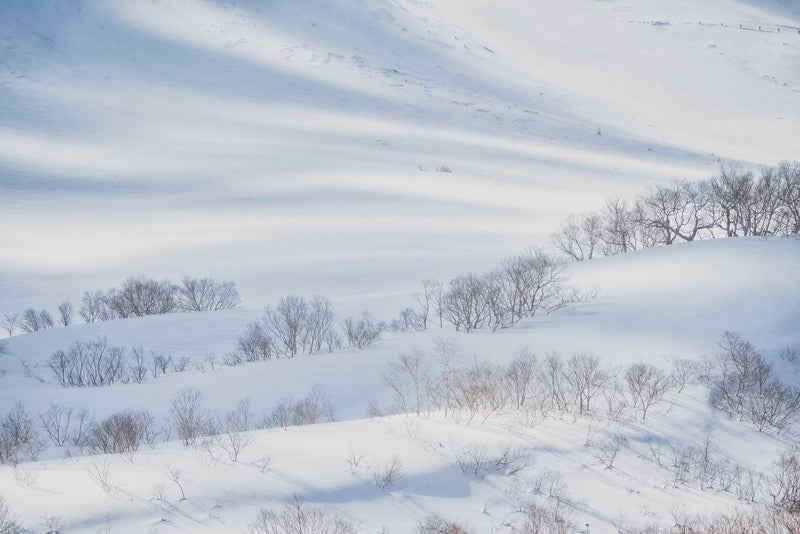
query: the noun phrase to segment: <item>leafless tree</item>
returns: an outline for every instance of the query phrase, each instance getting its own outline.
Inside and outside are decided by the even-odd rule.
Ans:
[[[179,303],[177,297],[177,287],[166,280],[160,282],[143,276],[127,278],[119,290],[113,288],[107,295],[109,307],[117,317],[123,318],[170,313],[179,311]]]
[[[456,408],[467,411],[470,422],[480,412],[484,412],[486,417],[506,407],[509,399],[508,393],[503,383],[504,374],[502,369],[488,362],[481,362],[476,360],[470,365],[459,370],[454,376],[453,401]]]
[[[751,343],[743,339],[739,332],[725,331],[722,336],[720,347],[722,351],[717,357],[717,376],[712,385],[711,401],[713,405],[725,411],[730,415],[741,414],[742,410],[747,404],[748,398],[752,392],[762,389],[769,379],[770,371],[770,366],[763,357]]]
[[[205,398],[200,390],[191,387],[182,389],[174,396],[170,406],[170,417],[179,438],[185,446],[194,445],[199,438],[213,433],[213,423],[205,408]]]
[[[370,346],[379,340],[386,327],[385,323],[376,320],[372,315],[365,311],[363,312],[358,320],[354,320],[352,316],[346,318],[343,322],[343,327],[346,339],[350,345],[359,349],[364,349]]]
[[[85,342],[77,341],[67,351],[59,350],[51,356],[48,362],[48,366],[53,372],[59,384],[66,387],[82,387],[105,386],[125,380],[127,371],[124,348],[109,346],[107,338],[98,338],[94,340]]]
[[[779,164],[776,173],[781,207],[779,213],[781,233],[787,235],[800,233],[800,161],[791,162],[785,161]]]
[[[570,386],[578,404],[580,415],[591,410],[591,401],[603,387],[607,384],[611,377],[611,373],[603,367],[600,361],[596,356],[589,354],[579,354],[570,358],[566,364],[564,378]]]
[[[451,280],[442,300],[444,319],[453,324],[457,331],[469,332],[487,325],[491,317],[487,293],[488,287],[484,278],[470,273],[470,274],[457,277]]]
[[[241,303],[234,281],[217,282],[214,278],[193,278],[185,276],[177,289],[179,308],[184,311],[216,311],[236,308]]]
[[[15,466],[23,459],[36,460],[44,447],[44,443],[40,438],[35,420],[29,415],[21,403],[17,402],[10,411],[0,421],[0,464],[5,463]]]
[[[251,432],[253,423],[253,416],[249,399],[241,399],[233,410],[227,412],[224,417],[222,423],[222,430],[223,434],[219,437],[219,445],[225,452],[231,462],[237,462],[243,450],[252,443],[254,437]]]
[[[418,416],[426,407],[426,385],[430,380],[430,372],[425,361],[426,357],[423,351],[417,348],[399,355],[396,361],[390,363],[389,369],[382,374],[385,381],[393,391],[402,411],[406,413],[413,411]]]
[[[58,305],[59,319],[59,324],[62,326],[68,326],[73,323],[74,317],[74,310],[72,305],[69,301],[65,301]]]
[[[796,448],[781,455],[773,475],[774,479],[773,488],[771,492],[775,505],[785,510],[792,515],[800,516],[800,452]]]
[[[129,410],[116,413],[91,426],[89,432],[89,449],[95,453],[123,453],[136,451],[143,442],[154,441],[153,416],[146,411],[133,411]]]
[[[303,330],[303,338],[302,343],[304,352],[311,354],[316,354],[322,352],[334,331],[335,312],[331,301],[324,297],[316,296],[309,302],[306,319],[306,323]]]
[[[640,197],[637,207],[638,221],[645,227],[657,233],[658,242],[665,245],[671,245],[677,240],[692,241],[710,233],[716,224],[709,209],[712,197],[710,189],[706,182],[695,183],[684,180],[674,182],[669,186],[659,186]]]
[[[269,331],[269,327],[266,321],[263,319],[248,325],[245,332],[237,338],[237,363],[267,360],[276,357],[280,357],[280,352],[275,341]]]
[[[525,347],[509,365],[505,372],[504,380],[510,392],[513,401],[516,408],[520,409],[525,406],[529,393],[530,388],[535,381],[537,370],[537,357]]]
[[[81,304],[79,309],[79,313],[85,322],[89,323],[110,320],[116,318],[114,312],[109,305],[109,300],[107,296],[104,292],[100,291],[88,292],[83,293]]]
[[[37,311],[31,308],[29,308],[23,313],[21,325],[22,330],[27,333],[31,333],[36,332],[54,327],[54,322],[50,313],[45,310]]]
[[[0,531],[4,534],[21,534],[23,531],[22,527],[17,523],[17,519],[12,513],[4,498],[0,495]]]
[[[633,401],[634,408],[639,408],[642,415],[642,419],[646,419],[647,412],[651,406],[660,401],[673,384],[671,378],[667,373],[651,364],[637,363],[639,364],[633,364],[626,369],[624,376],[631,397]]]
[[[443,288],[441,282],[431,279],[422,279],[422,290],[414,293],[413,296],[419,307],[419,313],[417,314],[420,320],[419,330],[423,331],[427,330],[430,316],[433,311],[440,315],[438,303],[439,304]]]
[[[9,337],[12,337],[17,328],[21,327],[22,319],[18,313],[13,313],[11,314],[4,314],[3,318],[2,327],[7,333]]]
[[[539,375],[538,380],[544,390],[549,401],[550,408],[562,411],[566,411],[568,407],[566,396],[567,384],[565,378],[565,369],[563,360],[558,353],[552,352],[547,355],[544,361]]]
[[[444,416],[447,417],[452,404],[454,374],[456,373],[455,361],[460,351],[459,345],[453,340],[441,337],[437,337],[433,342],[434,347],[432,353],[433,358],[439,365],[439,380],[441,387],[441,404],[444,410]]]
[[[550,238],[554,247],[572,260],[577,261],[589,260],[598,255],[602,238],[603,224],[601,216],[596,213],[591,213],[581,216],[570,216],[559,231],[552,234]]]
[[[270,332],[275,338],[283,354],[292,357],[302,351],[303,332],[307,322],[308,306],[304,299],[299,296],[288,296],[280,300],[276,308],[268,308],[265,317]]]
[[[655,242],[651,232],[639,223],[636,206],[624,199],[617,197],[613,197],[607,201],[600,215],[603,224],[601,237],[602,241],[602,251],[604,255],[612,255],[654,246]]]
[[[48,410],[39,415],[42,427],[50,438],[53,444],[60,447],[66,445],[71,436],[72,408],[62,406],[56,403],[52,402]]]

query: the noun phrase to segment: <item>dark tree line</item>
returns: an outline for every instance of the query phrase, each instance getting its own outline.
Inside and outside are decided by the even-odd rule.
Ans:
[[[612,198],[598,211],[568,218],[560,230],[550,236],[554,247],[571,259],[579,261],[651,247],[708,238],[744,236],[782,236],[800,233],[800,162],[782,162],[776,168],[764,168],[757,177],[753,172],[723,167],[715,176],[703,181],[676,180],[670,184],[651,188],[633,200]]]

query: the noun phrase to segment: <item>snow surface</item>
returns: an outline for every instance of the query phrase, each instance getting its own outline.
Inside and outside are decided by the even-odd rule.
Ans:
[[[654,249],[571,266],[572,283],[598,292],[598,298],[497,333],[459,334],[448,328],[415,334],[390,334],[370,349],[171,374],[138,384],[86,389],[58,387],[45,363],[52,353],[77,341],[107,336],[111,344],[201,361],[233,351],[237,336],[271,304],[289,293],[330,296],[340,318],[366,309],[385,320],[411,304],[420,279],[483,271],[530,245],[541,244],[567,215],[597,207],[610,195],[630,195],[674,177],[705,178],[723,161],[754,168],[795,158],[800,131],[800,10],[788,1],[665,0],[460,2],[453,0],[255,2],[173,1],[56,2],[0,2],[0,314],[78,301],[82,291],[111,288],[133,273],[177,279],[185,274],[237,281],[245,309],[211,313],[179,314],[74,326],[12,337],[0,365],[0,415],[19,402],[36,415],[54,402],[103,417],[126,408],[150,410],[160,421],[175,393],[188,385],[203,391],[209,408],[222,413],[247,396],[257,414],[320,383],[331,399],[337,422],[257,433],[236,464],[172,442],[107,459],[112,489],[107,495],[87,474],[103,457],[60,458],[62,451],[49,449],[40,462],[0,467],[0,492],[27,528],[40,532],[45,515],[61,516],[62,532],[244,532],[261,507],[278,508],[296,495],[360,521],[363,532],[409,532],[432,512],[464,521],[476,532],[508,532],[546,469],[561,474],[575,503],[576,524],[590,524],[592,533],[624,531],[652,521],[670,525],[670,508],[678,502],[691,511],[711,511],[739,504],[732,492],[673,484],[648,451],[648,440],[698,446],[711,426],[715,456],[766,473],[795,436],[760,433],[709,408],[703,386],[671,394],[648,417],[611,424],[588,417],[529,421],[513,412],[478,420],[405,417],[365,418],[370,402],[389,412],[394,401],[380,374],[399,353],[415,346],[428,351],[440,335],[460,345],[460,365],[478,358],[504,364],[526,346],[537,354],[590,352],[617,366],[645,360],[666,368],[671,358],[714,356],[722,330],[737,330],[763,350],[785,382],[800,384],[800,367],[776,357],[784,347],[800,347],[800,241],[790,238],[714,240]],[[514,475],[465,476],[455,460],[472,448],[498,449],[520,446],[529,465]],[[613,469],[604,468],[590,445],[619,431],[628,439]],[[376,489],[372,477],[395,454],[402,460],[406,476],[388,492]],[[168,467],[181,469],[187,500],[167,476]],[[351,473],[345,458],[352,452],[364,452],[363,464]],[[164,503],[154,498],[157,485],[164,486]]]

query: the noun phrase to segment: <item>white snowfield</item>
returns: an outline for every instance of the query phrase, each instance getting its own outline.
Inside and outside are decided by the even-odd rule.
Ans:
[[[382,376],[400,354],[418,348],[429,354],[440,337],[458,344],[457,368],[482,360],[505,366],[525,348],[542,360],[547,353],[596,355],[609,367],[648,362],[668,371],[676,359],[714,358],[723,330],[737,331],[759,348],[784,384],[800,385],[800,364],[777,357],[784,348],[800,348],[800,241],[796,237],[716,239],[663,247],[570,265],[570,283],[597,297],[496,332],[457,333],[449,324],[420,333],[388,333],[371,348],[229,366],[219,365],[247,326],[284,295],[329,296],[340,318],[366,310],[387,322],[412,302],[420,281],[486,271],[529,246],[542,245],[568,215],[599,207],[609,195],[629,197],[674,178],[700,179],[731,163],[754,169],[797,158],[800,125],[800,7],[792,0],[645,0],[473,1],[358,0],[283,2],[174,0],[40,2],[0,1],[0,314],[78,302],[83,291],[109,289],[134,274],[177,280],[186,275],[237,281],[243,309],[78,324],[5,339],[8,353],[0,358],[0,418],[19,403],[35,418],[54,403],[100,420],[125,409],[146,410],[166,427],[171,400],[188,386],[203,392],[207,410],[221,415],[246,398],[256,418],[318,386],[331,403],[335,422],[255,431],[235,462],[220,446],[183,446],[175,437],[129,454],[63,457],[64,449],[48,446],[40,461],[0,466],[0,494],[24,528],[43,533],[57,523],[59,532],[246,532],[262,508],[278,510],[295,498],[360,524],[360,532],[414,532],[431,514],[462,522],[470,532],[512,532],[522,527],[526,503],[565,505],[577,533],[634,532],[648,524],[673,525],[676,515],[745,506],[746,488],[675,480],[674,454],[707,444],[713,459],[762,492],[779,455],[798,441],[797,428],[762,432],[709,406],[707,387],[697,382],[669,392],[643,419],[632,409],[613,421],[601,414],[536,416],[510,408],[499,413],[395,415],[396,399]],[[47,364],[53,352],[102,337],[115,346],[190,358],[189,370],[133,383],[91,388],[62,388]],[[516,461],[477,475],[462,467],[471,458],[499,458],[505,451]],[[381,490],[375,480],[396,457],[403,475]],[[609,443],[621,443],[609,465]]]

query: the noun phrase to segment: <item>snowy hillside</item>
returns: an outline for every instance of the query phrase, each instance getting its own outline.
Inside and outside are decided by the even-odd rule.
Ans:
[[[567,216],[598,208],[609,197],[630,198],[674,178],[705,179],[725,164],[755,170],[797,158],[800,120],[800,9],[790,0],[541,0],[475,1],[361,0],[282,2],[195,0],[36,1],[0,1],[0,315],[72,302],[77,310],[83,291],[109,290],[133,274],[179,281],[184,275],[236,281],[243,305],[222,311],[167,314],[69,325],[0,339],[0,534],[6,509],[29,532],[261,532],[298,498],[306,512],[358,525],[357,532],[663,532],[711,528],[699,518],[735,510],[758,514],[776,510],[778,465],[800,438],[800,249],[798,236],[713,239],[647,249],[569,264],[564,275],[571,302],[555,311],[468,333],[432,319],[424,331],[388,331],[367,348],[333,344],[329,351],[242,363],[240,338],[286,295],[326,296],[336,311],[335,323],[366,310],[387,324],[415,302],[422,281],[486,272],[531,246],[545,246]],[[93,346],[123,356],[125,379],[97,387],[64,387],[56,364]],[[727,398],[733,356],[740,354],[760,373]],[[136,444],[101,441],[125,421],[136,426]],[[650,372],[651,399],[635,388],[633,372]],[[182,403],[195,417],[191,436],[178,422]],[[6,439],[27,420],[37,439]],[[435,517],[459,523],[464,530],[434,530]]]

